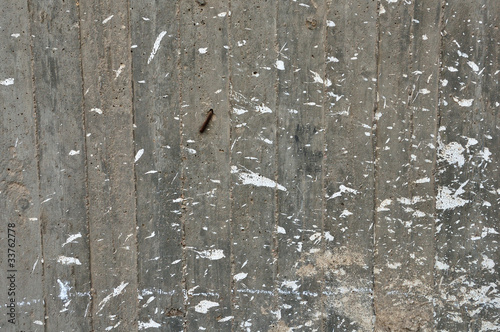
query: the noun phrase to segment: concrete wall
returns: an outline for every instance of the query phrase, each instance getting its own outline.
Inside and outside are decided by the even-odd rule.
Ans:
[[[496,0],[312,0],[308,1],[216,0],[155,1],[151,0],[3,1],[0,30],[0,330],[14,331],[500,331],[500,193],[499,84],[500,2]],[[211,108],[214,115],[203,133],[198,132]]]

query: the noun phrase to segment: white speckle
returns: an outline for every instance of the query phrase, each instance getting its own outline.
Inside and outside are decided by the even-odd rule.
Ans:
[[[218,303],[206,300],[202,300],[199,304],[195,306],[195,310],[196,312],[205,314],[208,313],[208,310],[214,307],[218,307],[219,305]]]
[[[102,24],[105,24],[106,23],[114,17],[114,15],[112,15],[108,17],[102,21]]]
[[[153,238],[155,236],[155,232],[154,231],[148,236],[144,238],[146,239]]]
[[[61,256],[63,255],[59,256],[57,262],[65,265],[69,265],[73,264],[77,265],[81,265],[81,263],[79,260],[79,259],[72,257]]]
[[[380,5],[379,15],[386,13],[386,12],[385,8],[381,2]]]
[[[382,113],[380,112],[376,112],[374,116],[374,119],[378,121],[381,117],[382,115]]]
[[[208,50],[208,47],[204,48],[199,48],[198,50],[200,54],[206,54]]]
[[[239,179],[243,185],[250,185],[266,187],[273,188],[284,191],[288,190],[283,186],[270,179],[256,173],[249,171],[243,171],[239,170],[236,166],[231,166],[231,174],[238,174]]]
[[[276,65],[275,65],[278,70],[285,70],[284,62],[281,60],[277,60],[276,63]]]
[[[20,35],[19,33],[15,33],[10,35],[12,36],[11,37],[17,38],[21,36]]]
[[[387,0],[388,3],[396,3],[399,1],[397,0]]]
[[[417,183],[428,183],[430,182],[430,178],[428,177],[423,177],[425,178],[418,179],[414,182]]]
[[[151,328],[158,328],[162,325],[154,321],[150,318],[149,322],[143,322],[139,321],[138,324],[138,330],[141,330]]]
[[[79,155],[80,154],[80,150],[74,151],[76,150],[70,150],[69,155],[71,156],[75,155]]]
[[[158,36],[155,41],[153,47],[153,48],[147,62],[148,64],[152,61],[158,50],[160,46],[160,43],[163,38],[167,33],[167,31],[162,31]]]
[[[272,113],[272,110],[268,107],[264,105],[260,105],[256,106],[256,111],[262,113]]]
[[[101,109],[97,108],[93,108],[89,111],[92,112],[96,112],[98,114],[103,114],[103,111]]]
[[[457,97],[453,97],[453,100],[458,103],[461,107],[468,107],[472,106],[474,99],[458,99]]]
[[[386,207],[389,206],[392,202],[392,200],[390,199],[386,199],[382,201],[377,209],[377,212],[388,211],[390,211],[391,210]]]
[[[8,78],[2,81],[0,81],[0,84],[6,86],[13,85],[14,83],[14,78]]]
[[[189,148],[185,148],[188,153],[192,154],[196,154],[198,152],[196,150]]]
[[[224,322],[226,322],[231,320],[235,317],[233,316],[227,316],[223,318],[222,318],[218,321],[219,323]]]
[[[154,174],[159,172],[156,170],[149,170],[151,171],[146,171],[148,172],[144,173],[145,175],[148,174]]]
[[[428,36],[425,34],[423,35],[422,36],[423,41],[424,40],[428,40]]]
[[[294,292],[295,291],[301,286],[297,284],[297,281],[288,281],[286,280],[282,282],[281,287],[291,288]]]
[[[34,324],[43,326],[45,324],[41,321],[37,320],[33,322]]]
[[[346,209],[344,209],[340,216],[340,218],[344,218],[353,214],[353,213],[349,211]]]
[[[175,203],[179,203],[182,202],[183,199],[181,198],[176,198],[178,199],[175,199],[171,202]]]
[[[219,17],[225,17],[227,14],[227,12],[222,12],[217,15]]]
[[[289,112],[289,113],[294,114],[298,114],[298,111],[294,109],[290,109]]]
[[[422,90],[421,88],[418,92],[421,94],[425,94],[423,95],[428,94],[431,93],[429,92],[431,91],[425,88],[424,88]]]
[[[401,263],[389,263],[388,262],[387,267],[391,269],[396,269],[400,267],[401,267]]]
[[[450,72],[458,72],[458,69],[455,68],[450,66],[451,67],[447,67]]]
[[[139,84],[143,84],[147,82],[144,80],[139,80],[138,82]]]
[[[135,156],[134,163],[136,163],[142,156],[144,152],[144,149],[140,149],[136,154]]]
[[[441,81],[441,85],[444,87],[448,85],[448,80],[444,79],[442,80]]]
[[[495,262],[491,259],[484,255],[482,255],[482,261],[481,265],[483,269],[491,270],[491,272],[494,272],[493,269],[495,265]]]
[[[329,20],[326,21],[327,27],[335,27],[336,25],[333,21]]]
[[[329,231],[326,231],[324,235],[325,239],[330,242],[334,240],[334,238]]]
[[[113,289],[113,292],[108,295],[98,304],[99,308],[96,314],[98,314],[103,308],[110,299],[117,296],[121,294],[125,288],[129,283],[126,283],[122,281],[122,282],[120,285]]]
[[[211,182],[220,184],[222,182],[220,180],[212,179],[210,179]]]
[[[479,67],[472,61],[468,61],[467,63],[471,69],[475,72],[478,72],[479,71]]]
[[[440,261],[436,258],[435,263],[435,265],[436,269],[441,270],[447,270],[449,267],[449,265],[445,263]]]
[[[236,281],[239,281],[245,279],[247,277],[248,273],[244,273],[242,272],[237,274],[232,278]]]
[[[237,43],[238,47],[242,47],[242,46],[246,45],[247,41],[246,43],[246,40],[241,40],[243,41],[237,41]]]
[[[134,45],[136,44],[132,45],[131,46],[132,50],[133,49],[138,47],[138,45]]]
[[[248,111],[244,109],[234,108],[233,109],[233,113],[238,114],[236,115],[240,115],[248,112]]]
[[[210,260],[218,260],[226,257],[224,254],[222,249],[208,249],[210,250],[198,251],[194,250],[199,256],[201,258],[206,258]]]
[[[59,295],[58,294],[59,299],[60,299],[65,302],[68,300],[68,291],[72,290],[71,289],[71,287],[69,285],[69,281],[64,281],[64,282],[59,279],[57,279],[57,282],[60,288]]]
[[[286,234],[286,231],[283,227],[279,226],[277,228],[277,233],[280,234]]]
[[[436,208],[442,210],[453,209],[464,205],[470,201],[463,199],[457,196],[464,192],[461,189],[462,185],[453,195],[451,190],[447,187],[443,186],[438,188],[438,193],[436,199]]]
[[[174,261],[170,264],[173,265],[177,264],[181,262],[181,259],[179,259]]]
[[[62,244],[62,248],[63,247],[67,244],[72,243],[76,243],[78,242],[73,242],[77,239],[82,237],[81,233],[76,233],[78,234],[74,234],[69,236],[64,244]]]

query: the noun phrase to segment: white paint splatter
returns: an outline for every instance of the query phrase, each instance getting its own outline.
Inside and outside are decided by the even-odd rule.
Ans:
[[[122,282],[120,285],[113,289],[113,291],[104,298],[98,305],[99,308],[96,314],[97,314],[100,312],[110,299],[115,297],[121,294],[126,287],[129,283],[126,283],[122,281]]]
[[[217,322],[221,323],[222,322],[226,322],[231,320],[234,319],[234,316],[227,316],[222,318]]]
[[[297,284],[297,281],[290,281],[286,280],[282,282],[281,287],[284,287],[292,289],[294,291],[295,291],[300,288],[300,284]]]
[[[12,35],[11,33],[11,37],[17,38],[21,36],[20,35],[19,33],[13,33]]]
[[[200,54],[206,54],[208,50],[208,47],[204,48],[199,48],[198,50]]]
[[[329,231],[326,231],[324,237],[325,235],[325,239],[330,242],[334,240],[334,238]]]
[[[335,27],[336,25],[333,21],[329,20],[326,21],[327,27]]]
[[[462,187],[462,185],[453,195],[451,189],[445,186],[438,188],[438,193],[436,197],[436,208],[442,210],[453,209],[464,205],[470,201],[463,199],[457,196],[463,192]]]
[[[6,86],[13,85],[15,80],[14,78],[7,78],[7,79],[0,81],[0,85],[2,85]]]
[[[344,218],[353,214],[353,213],[349,211],[346,209],[345,208],[339,217],[342,218]]]
[[[334,63],[338,63],[339,61],[339,59],[333,56],[328,56],[327,59],[327,63],[334,62]]]
[[[146,239],[153,238],[155,236],[155,232],[154,231],[148,236],[144,238]]]
[[[71,287],[69,285],[69,281],[62,281],[59,279],[57,279],[57,282],[60,288],[60,289],[58,297],[64,302],[66,302],[69,298],[68,293],[71,289]]]
[[[272,110],[268,107],[264,105],[258,105],[255,110],[260,113],[272,113]]]
[[[78,234],[74,234],[69,236],[64,244],[62,244],[62,248],[63,247],[67,244],[72,243],[79,243],[77,242],[73,242],[77,239],[82,237],[81,233],[76,233]]]
[[[81,263],[78,258],[64,256],[60,255],[58,258],[57,262],[65,265],[69,265],[73,264],[77,265],[81,265]]]
[[[236,281],[239,281],[245,279],[247,277],[248,273],[247,273],[242,272],[237,274],[232,278]]]
[[[488,257],[484,255],[482,255],[482,259],[483,257],[481,264],[482,268],[487,270],[491,270],[491,272],[494,272],[493,269],[495,266],[495,262],[491,259]]]
[[[222,12],[217,15],[219,17],[225,17],[227,14],[227,12]]]
[[[455,68],[450,66],[451,67],[447,67],[450,72],[458,72],[458,69]]]
[[[281,227],[282,226],[277,226],[277,233],[280,234],[286,234],[286,232],[285,228]]]
[[[445,263],[440,261],[436,258],[435,263],[435,268],[439,270],[445,270],[449,269],[449,265]]]
[[[281,60],[277,60],[275,66],[278,70],[285,70],[284,62]]]
[[[158,36],[155,41],[153,47],[153,48],[147,62],[149,64],[153,59],[159,49],[160,45],[160,43],[163,38],[167,33],[167,31],[162,31]]]
[[[487,162],[491,162],[490,156],[492,155],[492,154],[488,148],[486,146],[483,150],[478,153],[478,154],[483,160]]]
[[[475,72],[478,72],[479,71],[479,67],[472,61],[468,61],[467,63],[471,69]]]
[[[331,86],[332,84],[332,82],[328,79],[326,79],[326,81],[323,80],[319,74],[311,70],[310,71],[313,75],[313,77],[314,83],[318,83],[323,84],[327,87]]]
[[[328,200],[331,199],[342,196],[343,192],[344,193],[358,194],[358,191],[354,189],[347,187],[343,185],[341,185],[339,186],[339,190],[340,191],[336,192],[329,197]]]
[[[424,183],[428,183],[430,182],[430,178],[428,177],[423,177],[425,178],[418,179],[414,182],[419,184]]]
[[[105,24],[115,16],[113,15],[112,15],[108,17],[102,21],[102,24]]]
[[[209,312],[207,311],[212,308],[220,306],[219,305],[219,303],[211,301],[206,300],[202,300],[199,304],[195,306],[195,311],[199,313],[205,314]]]
[[[453,97],[453,100],[458,103],[461,107],[468,107],[472,106],[474,99],[458,99],[457,97]]]
[[[456,164],[460,167],[464,166],[465,160],[463,153],[465,149],[462,145],[457,142],[452,142],[444,146],[439,137],[438,138],[438,144],[439,146],[438,151],[438,155],[441,160],[446,160],[450,165]]]
[[[388,263],[387,266],[388,268],[393,269],[399,269],[397,268],[401,267],[401,263]]]
[[[198,152],[194,149],[188,148],[185,148],[186,151],[191,154],[195,154]]]
[[[207,250],[201,251],[194,250],[199,256],[201,258],[206,258],[212,260],[218,260],[226,257],[222,249],[211,249]]]
[[[115,81],[117,79],[122,72],[125,67],[124,63],[123,65],[122,63],[117,70],[112,70],[116,73],[115,77]]]
[[[156,322],[152,319],[150,318],[149,322],[143,322],[139,321],[138,324],[138,330],[142,330],[150,328],[158,328],[162,325]]]
[[[144,173],[145,175],[148,174],[154,174],[159,172],[156,170],[151,170],[149,171],[148,171]]]
[[[377,212],[388,211],[390,211],[390,209],[386,207],[389,206],[392,202],[392,200],[390,199],[386,199],[382,201],[377,209]]]
[[[99,114],[103,114],[103,111],[101,109],[97,108],[93,108],[89,111],[91,112],[95,112]]]
[[[283,186],[270,179],[258,174],[251,171],[244,171],[240,170],[235,166],[231,166],[231,174],[237,174],[239,178],[243,185],[250,185],[266,187],[273,188],[284,191],[288,190]]]
[[[144,152],[144,149],[140,149],[136,154],[134,159],[134,163],[136,163],[142,156]]]
[[[80,154],[80,150],[74,151],[76,150],[70,150],[69,155],[71,156],[75,155],[79,155]]]
[[[247,110],[238,108],[233,108],[233,113],[238,114],[236,115],[241,115],[248,112]]]

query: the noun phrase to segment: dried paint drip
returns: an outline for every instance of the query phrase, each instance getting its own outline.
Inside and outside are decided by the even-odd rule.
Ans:
[[[207,115],[206,119],[202,125],[199,131],[201,133],[203,133],[207,127],[213,115],[214,114],[213,109],[210,109]]]

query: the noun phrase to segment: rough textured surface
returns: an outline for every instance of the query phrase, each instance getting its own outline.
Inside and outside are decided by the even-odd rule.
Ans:
[[[0,265],[0,330],[12,331],[500,331],[499,254],[500,151],[498,109],[500,3],[494,0],[460,1],[360,0],[260,1],[256,0],[100,1],[31,1],[4,4],[0,18]],[[210,108],[215,112],[203,134],[199,132]]]

